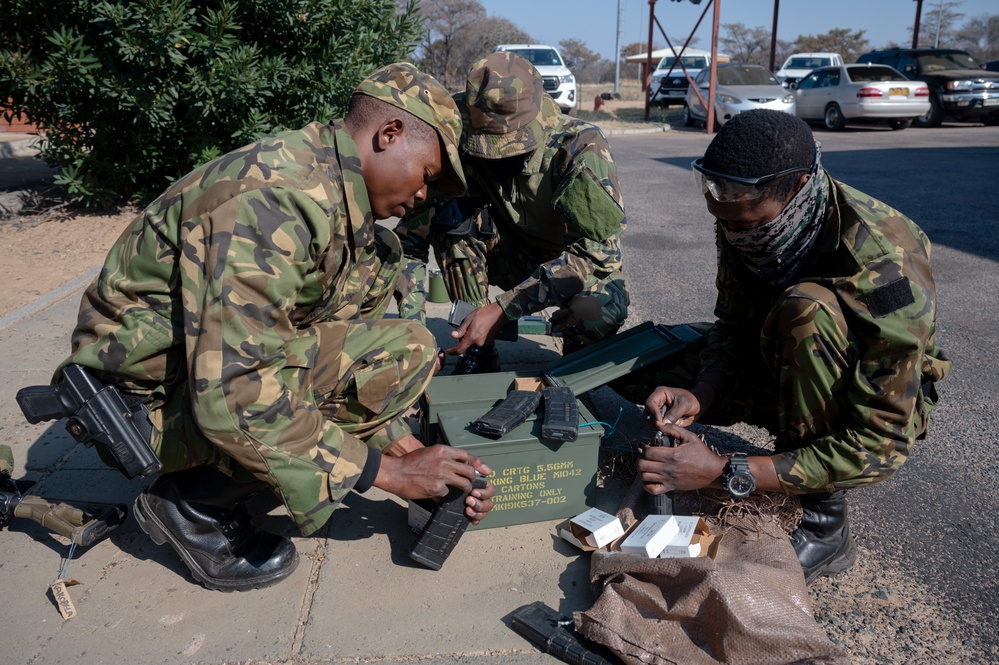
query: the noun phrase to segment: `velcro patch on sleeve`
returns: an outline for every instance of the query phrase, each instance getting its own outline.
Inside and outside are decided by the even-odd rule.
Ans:
[[[893,281],[877,288],[867,294],[866,301],[870,312],[876,318],[881,318],[916,302],[909,282],[904,276]]]

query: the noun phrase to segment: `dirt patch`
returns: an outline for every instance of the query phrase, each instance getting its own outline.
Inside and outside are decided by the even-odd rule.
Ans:
[[[0,221],[0,245],[4,259],[0,266],[0,282],[6,286],[0,292],[0,316],[8,314],[101,265],[110,247],[136,214],[134,209],[123,209],[100,214],[64,212],[58,215],[42,212],[11,217]]]

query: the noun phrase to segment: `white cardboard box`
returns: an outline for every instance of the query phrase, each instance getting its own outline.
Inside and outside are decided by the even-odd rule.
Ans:
[[[621,544],[621,552],[652,558],[656,558],[676,535],[679,529],[676,518],[670,515],[650,515],[643,520]]]
[[[592,508],[559,525],[559,533],[562,538],[585,550],[597,549],[613,541],[624,533],[623,526],[617,517],[595,508]]]
[[[708,549],[713,539],[709,528],[702,518],[695,516],[674,516],[678,526],[678,532],[670,541],[659,555],[659,558],[693,558],[708,555]]]

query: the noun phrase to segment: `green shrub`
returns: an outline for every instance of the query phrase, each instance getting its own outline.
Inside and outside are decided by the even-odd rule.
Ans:
[[[56,181],[74,201],[91,206],[152,197],[194,166],[272,132],[342,116],[354,86],[377,67],[406,58],[423,31],[412,0],[216,0],[7,0],[0,30],[0,108],[7,118],[19,112],[43,131],[42,158],[59,169]]]

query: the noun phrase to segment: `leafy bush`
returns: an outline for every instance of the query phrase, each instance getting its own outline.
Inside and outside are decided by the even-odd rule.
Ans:
[[[0,30],[0,108],[7,118],[20,112],[44,132],[41,157],[60,170],[55,181],[78,203],[97,205],[152,197],[194,166],[272,132],[342,116],[355,84],[379,66],[406,58],[423,31],[417,14],[415,0],[196,0],[7,0]]]

